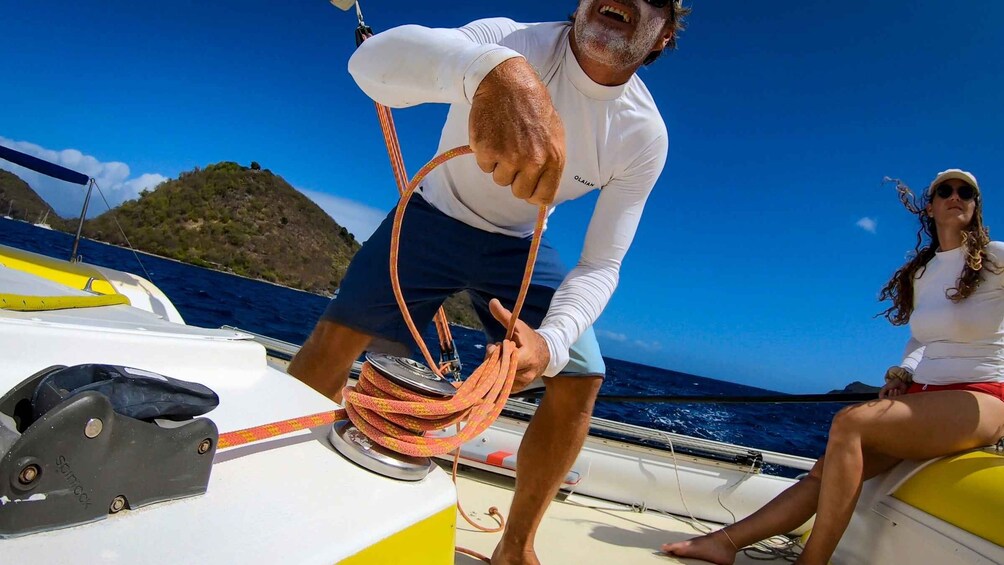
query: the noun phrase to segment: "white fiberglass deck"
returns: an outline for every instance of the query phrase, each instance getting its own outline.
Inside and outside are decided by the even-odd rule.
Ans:
[[[684,540],[700,534],[686,522],[670,515],[650,511],[642,512],[627,507],[573,494],[566,499],[552,501],[537,534],[535,548],[540,561],[545,564],[572,563],[584,565],[635,564],[696,564],[704,562],[693,560],[681,560],[664,555],[658,550],[662,544]],[[508,518],[512,494],[512,480],[482,471],[467,469],[458,477],[458,496],[468,516],[483,526],[491,527],[494,523],[487,513],[488,508],[495,506]],[[502,534],[480,532],[457,516],[457,545],[490,556]],[[484,563],[474,557],[457,554],[456,565],[474,565]],[[739,565],[750,565],[763,562],[739,553],[735,563]],[[772,562],[786,563],[779,559]]]
[[[350,463],[331,448],[326,438],[330,427],[326,426],[217,452],[207,494],[123,512],[93,523],[0,541],[0,563],[120,563],[124,564],[281,563],[335,563],[409,526],[454,506],[455,492],[446,473],[437,470],[420,482],[410,483],[383,478]],[[238,332],[198,328],[168,322],[151,313],[123,305],[55,311],[19,312],[0,310],[0,341],[5,362],[0,363],[0,395],[46,366],[103,363],[129,366],[207,385],[219,394],[220,405],[206,415],[215,422],[221,433],[336,409],[335,403],[267,364],[264,348]],[[0,266],[0,291],[19,291],[25,276]],[[40,294],[73,295],[71,290],[50,288],[40,281],[26,288]],[[15,501],[5,501],[0,511],[16,511]],[[44,498],[18,504],[47,504]]]

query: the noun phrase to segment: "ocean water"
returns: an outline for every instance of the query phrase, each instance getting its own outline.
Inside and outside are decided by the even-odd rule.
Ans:
[[[304,341],[328,302],[325,297],[143,254],[135,254],[128,250],[89,240],[82,240],[78,251],[85,262],[145,276],[144,268],[153,282],[171,299],[188,324],[205,327],[234,326],[297,344]],[[599,402],[595,414],[604,418],[766,450],[817,458],[823,451],[830,420],[843,405],[835,403],[799,404],[725,404],[691,403],[655,404]],[[608,373],[600,394],[617,395],[768,395],[774,391],[639,364],[606,357]],[[0,218],[0,243],[62,259],[69,259],[73,239],[71,235],[39,228],[24,222]],[[483,358],[485,339],[481,332],[454,326],[453,333],[466,374],[477,367]],[[438,342],[432,327],[424,333],[433,350]]]

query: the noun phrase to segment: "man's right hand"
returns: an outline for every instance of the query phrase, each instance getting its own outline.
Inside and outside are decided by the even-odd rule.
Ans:
[[[562,122],[553,106],[549,93],[532,66],[521,58],[512,58],[495,67],[481,82],[474,96],[469,121],[470,143],[480,168],[485,172],[491,174],[495,183],[501,186],[509,186],[516,197],[535,205],[549,205],[554,202],[565,163],[565,136]]]
[[[548,346],[542,336],[522,320],[517,320],[515,324],[513,340],[517,348],[517,371],[512,388],[512,392],[518,392],[523,389],[538,377],[542,376],[550,361],[550,354]],[[502,326],[507,328],[512,318],[512,312],[504,307],[498,299],[492,299],[489,303],[489,308],[492,315]],[[491,356],[499,344],[489,344],[486,349],[486,359]]]

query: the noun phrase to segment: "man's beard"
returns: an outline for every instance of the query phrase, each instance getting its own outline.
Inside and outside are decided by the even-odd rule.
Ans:
[[[629,39],[617,30],[589,22],[592,18],[586,16],[596,10],[597,5],[604,0],[583,0],[574,23],[574,32],[577,45],[589,58],[608,66],[623,68],[633,66],[643,61],[652,50],[663,29],[665,22],[657,18],[647,19],[638,23],[633,35]]]

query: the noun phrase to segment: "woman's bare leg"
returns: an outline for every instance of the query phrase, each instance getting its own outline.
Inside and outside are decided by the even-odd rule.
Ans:
[[[865,453],[880,453],[897,459],[927,459],[992,444],[1004,433],[1004,403],[988,394],[953,390],[921,393],[874,401],[846,408],[837,414],[831,427],[820,484],[817,514],[812,534],[798,562],[805,565],[824,564],[828,562],[847,526],[860,493],[865,470]]]
[[[787,489],[755,513],[721,530],[689,540],[663,545],[662,550],[670,555],[700,559],[721,565],[729,565],[734,562],[738,549],[772,536],[787,533],[801,526],[815,513],[818,501],[824,458],[820,458],[813,467],[808,475]],[[899,459],[871,453],[866,459],[866,478],[876,476],[898,463]]]

